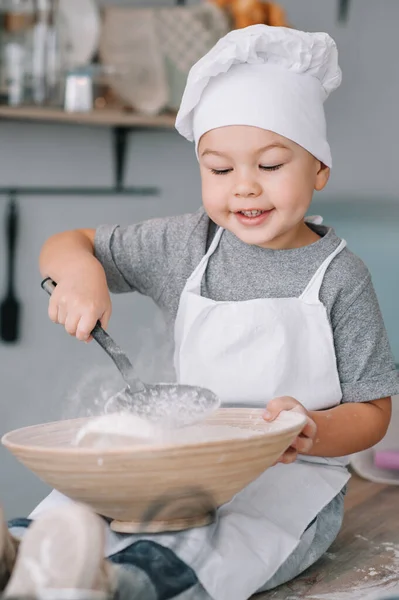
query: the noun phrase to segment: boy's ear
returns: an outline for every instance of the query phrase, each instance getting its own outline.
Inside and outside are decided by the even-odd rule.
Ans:
[[[320,191],[323,190],[327,183],[329,179],[330,175],[330,168],[320,162],[318,162],[318,169],[316,174],[315,185],[314,187],[316,191]]]

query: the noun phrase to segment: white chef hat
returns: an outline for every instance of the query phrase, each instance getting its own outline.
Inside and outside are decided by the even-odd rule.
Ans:
[[[331,166],[331,154],[326,135],[326,125],[323,105],[326,97],[341,84],[341,71],[338,65],[338,52],[334,41],[327,33],[309,33],[287,28],[256,25],[228,33],[201,59],[194,65],[190,71],[175,125],[180,134],[190,141],[195,141],[196,152],[200,138],[209,130],[230,125],[248,125],[270,130],[299,144],[327,166]]]

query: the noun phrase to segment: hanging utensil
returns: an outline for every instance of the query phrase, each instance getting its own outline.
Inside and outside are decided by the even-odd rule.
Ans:
[[[346,23],[348,19],[349,13],[350,4],[350,0],[339,0],[338,9],[338,22],[342,23]]]
[[[0,306],[0,336],[3,341],[11,343],[18,341],[20,331],[20,303],[16,297],[14,281],[15,275],[15,262],[16,248],[18,229],[18,213],[17,204],[15,198],[11,195],[8,205],[6,215],[6,236],[7,258],[7,288],[6,295]]]
[[[129,412],[135,415],[169,427],[179,427],[193,424],[202,420],[220,406],[220,399],[211,391],[200,387],[176,384],[145,384],[134,375],[134,367],[127,356],[101,326],[98,321],[91,334],[94,339],[108,355],[112,360],[127,384],[126,388],[110,399],[105,406],[105,412]],[[41,284],[43,289],[51,296],[56,286],[55,282],[50,278],[46,278]]]

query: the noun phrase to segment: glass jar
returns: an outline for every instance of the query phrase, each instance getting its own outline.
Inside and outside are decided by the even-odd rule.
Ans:
[[[30,60],[31,52],[34,9],[33,0],[0,0],[0,10],[2,26],[1,49],[1,86],[5,93],[5,97],[8,104],[16,106],[29,102],[30,98]]]

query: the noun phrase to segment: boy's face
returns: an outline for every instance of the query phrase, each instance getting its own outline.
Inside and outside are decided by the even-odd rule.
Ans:
[[[228,126],[209,131],[201,138],[198,150],[202,184],[202,192],[204,207],[211,219],[220,226],[229,230],[246,243],[271,248],[287,248],[308,243],[305,238],[309,230],[304,224],[303,220],[311,201],[314,189],[321,190],[327,182],[329,175],[329,169],[323,165],[301,146],[273,132],[250,126]]]

